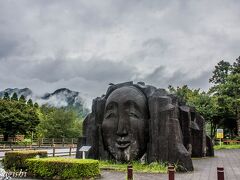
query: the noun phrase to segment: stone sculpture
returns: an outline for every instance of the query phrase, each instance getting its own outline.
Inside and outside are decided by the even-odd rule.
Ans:
[[[147,122],[149,118],[148,113],[147,100],[144,94],[134,86],[125,86],[117,89],[110,94],[106,101],[102,126],[102,132],[103,142],[106,147],[112,156],[116,159],[120,161],[126,161],[135,160],[141,158],[146,151],[147,148],[148,134]]]
[[[213,152],[211,143],[206,143],[206,136],[204,126],[204,119],[196,112],[194,108],[187,106],[174,95],[168,93],[163,89],[158,89],[153,86],[146,85],[142,82],[135,84],[132,81],[119,84],[111,84],[106,93],[107,94],[93,100],[92,111],[85,119],[83,125],[83,133],[86,138],[86,144],[93,146],[88,153],[89,158],[121,161],[126,162],[143,158],[149,163],[159,161],[179,164],[187,171],[193,171],[193,166],[191,156],[202,157],[208,154],[213,156]]]

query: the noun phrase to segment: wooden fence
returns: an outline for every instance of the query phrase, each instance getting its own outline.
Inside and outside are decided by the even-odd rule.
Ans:
[[[54,147],[52,146],[59,147],[73,147],[77,145],[77,138],[42,138],[38,139],[34,139],[30,142],[18,141],[0,141],[0,149],[14,148],[19,147],[19,148],[24,147],[22,148],[33,147]]]
[[[54,156],[52,157],[60,156],[64,156],[75,157],[76,155],[77,148],[75,147],[69,146],[71,147],[58,147],[52,146],[54,147],[44,148],[38,148],[40,147],[32,148],[20,148],[21,150],[25,149],[23,150],[30,150],[28,149],[35,150],[43,150],[47,151],[49,157]],[[4,156],[6,151],[7,152],[15,150],[20,150],[16,146],[14,150],[14,148],[10,149],[7,149],[0,151],[0,161]]]

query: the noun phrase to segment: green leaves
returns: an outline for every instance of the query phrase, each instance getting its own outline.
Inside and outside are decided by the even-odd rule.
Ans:
[[[31,100],[30,98],[27,102],[27,103],[29,106],[33,106],[32,98]]]
[[[9,136],[14,136],[17,134],[23,134],[25,135],[35,130],[36,125],[39,123],[39,119],[34,108],[29,106],[21,101],[18,101],[16,97],[12,96],[11,100],[6,98],[0,100],[0,129],[1,131],[4,135],[4,140],[7,141]]]
[[[38,137],[57,138],[62,138],[64,137],[69,138],[78,137],[81,135],[82,131],[82,119],[77,115],[76,111],[68,109],[62,108],[56,108],[44,106],[43,107],[42,105],[41,110],[39,113],[40,123],[37,128]]]
[[[53,179],[57,177],[60,179],[78,179],[86,177],[87,178],[94,177],[100,174],[99,163],[100,162],[96,160],[86,159],[75,159],[58,157],[55,157],[51,158],[40,158],[28,159],[27,158],[26,163],[28,166],[28,170],[32,173],[43,178],[47,177]]]
[[[215,66],[215,70],[213,71],[213,75],[209,80],[209,82],[216,84],[220,84],[225,82],[226,78],[228,75],[231,69],[231,67],[230,63],[222,60],[223,61],[221,61]]]
[[[3,99],[5,100],[9,100],[10,98],[8,93],[6,92],[5,91]]]
[[[214,83],[214,86],[210,88],[209,93],[212,97],[216,99],[216,104],[218,111],[216,116],[219,120],[218,126],[221,126],[226,129],[229,129],[230,132],[226,132],[232,135],[235,133],[239,133],[240,129],[238,129],[237,123],[240,124],[240,105],[239,101],[240,97],[240,57],[238,57],[235,62],[231,65],[229,62],[221,61],[215,67],[212,78],[208,81]]]
[[[19,99],[20,102],[25,103],[26,103],[26,100],[24,96],[22,94]]]
[[[18,101],[18,97],[17,93],[13,93],[12,98],[11,96],[11,101]]]
[[[173,93],[177,95],[184,103],[185,101],[187,105],[195,107],[197,111],[198,112],[206,119],[204,120],[210,121],[213,116],[217,113],[216,101],[216,100],[207,93],[198,89],[190,89],[187,85],[183,85],[185,86],[175,88],[171,86],[169,86],[169,89],[170,93]]]
[[[27,167],[25,161],[26,159],[33,158],[37,156],[42,157],[47,157],[47,151],[35,150],[25,150],[21,151],[12,151],[6,152],[4,157],[3,164],[5,169],[22,170],[20,169],[25,170]]]

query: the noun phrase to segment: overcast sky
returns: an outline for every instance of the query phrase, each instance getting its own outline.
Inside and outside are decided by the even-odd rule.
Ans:
[[[92,98],[105,93],[109,83],[115,83],[132,80],[136,82],[141,81],[160,87],[166,88],[169,84],[176,86],[187,84],[192,88],[200,88],[207,90],[209,86],[208,80],[217,62],[223,59],[232,63],[240,54],[240,0],[234,0],[194,0],[183,1],[149,0],[40,0],[0,0],[0,90],[16,87],[20,88],[28,87],[37,93],[51,92],[58,88],[64,87],[87,94]]]

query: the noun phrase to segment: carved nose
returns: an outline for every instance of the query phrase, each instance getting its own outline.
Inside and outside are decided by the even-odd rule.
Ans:
[[[124,119],[125,118],[119,118],[118,124],[118,128],[116,134],[119,136],[124,136],[128,135],[128,133]]]
[[[118,136],[126,136],[128,134],[126,129],[125,128],[121,129],[118,128],[117,133]]]

